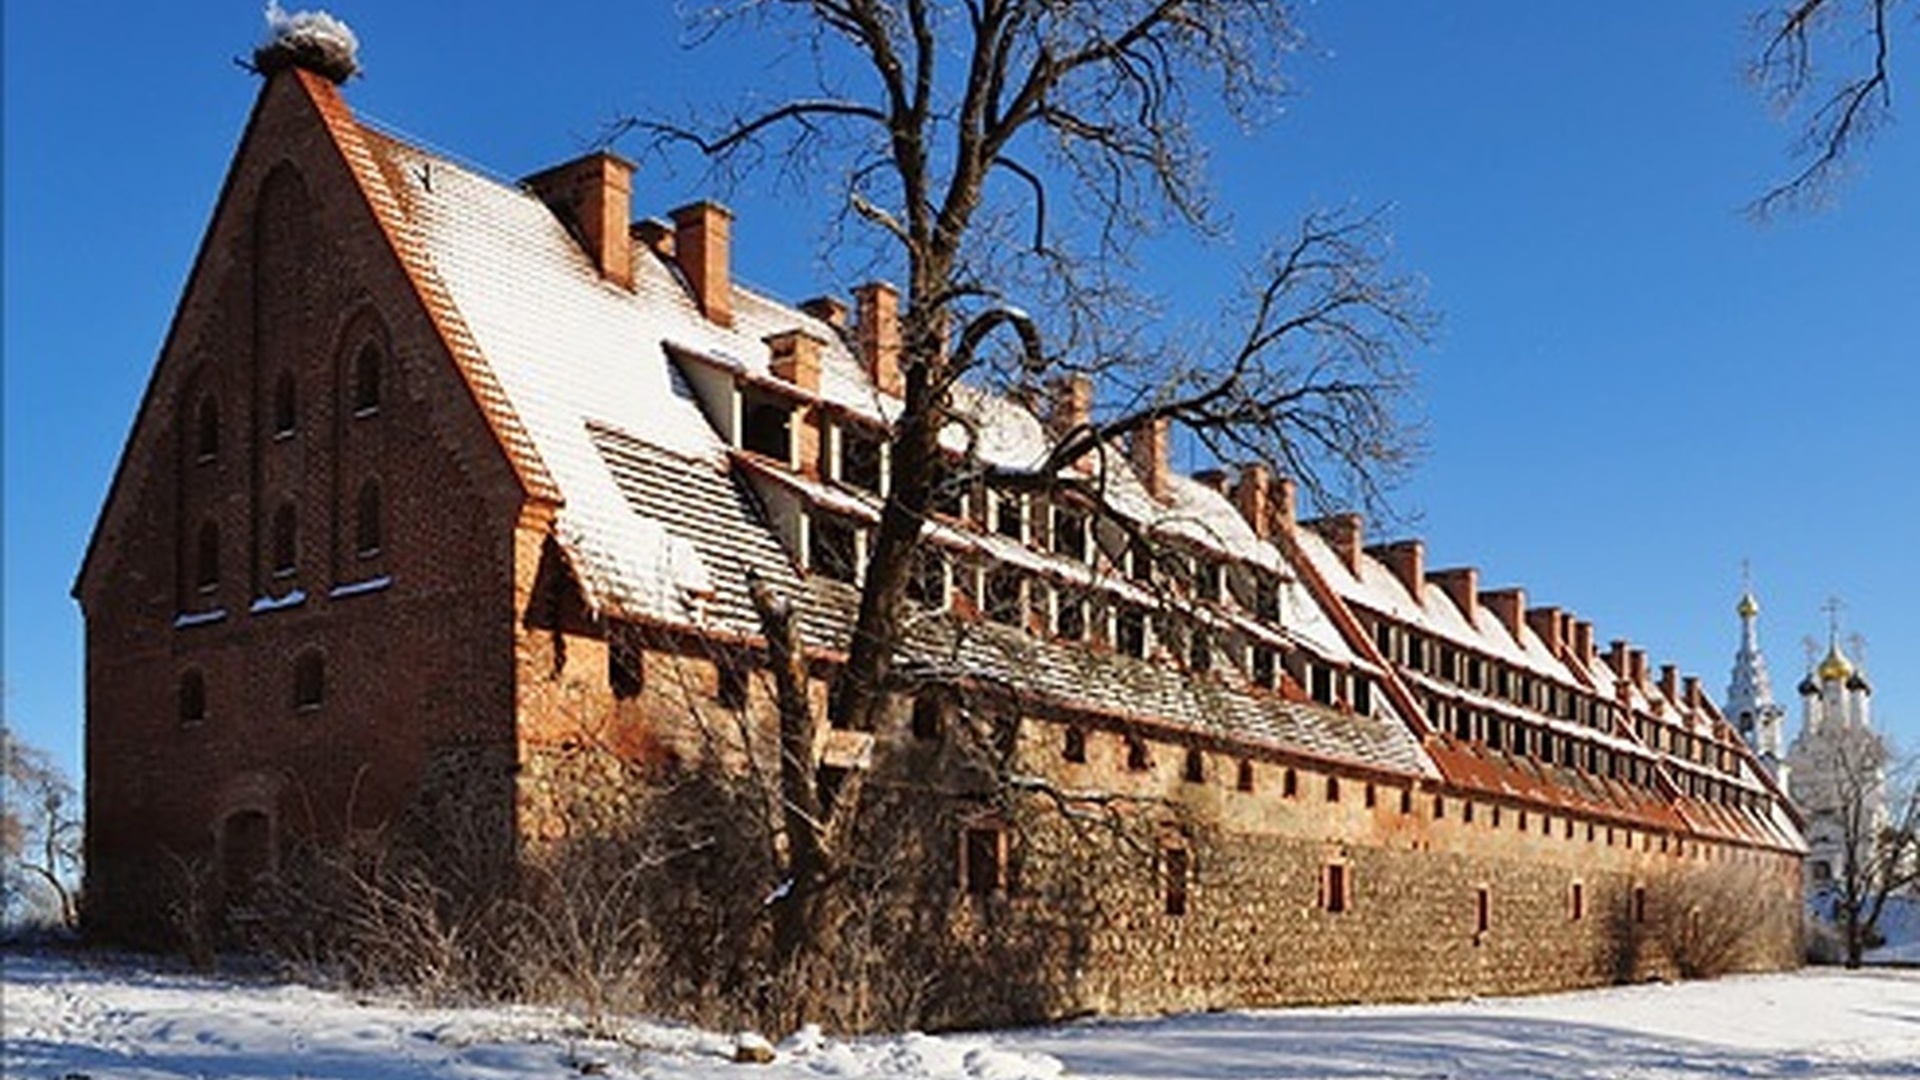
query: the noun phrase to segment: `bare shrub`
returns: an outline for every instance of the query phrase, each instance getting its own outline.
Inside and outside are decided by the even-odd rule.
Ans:
[[[1686,978],[1713,978],[1750,967],[1757,961],[1755,951],[1770,935],[1767,928],[1775,907],[1772,887],[1763,874],[1751,867],[1716,865],[1678,869],[1665,876],[1655,887],[1659,898],[1652,920],[1652,931],[1680,975]]]

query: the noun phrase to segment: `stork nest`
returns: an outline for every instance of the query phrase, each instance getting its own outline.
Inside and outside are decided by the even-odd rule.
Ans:
[[[270,76],[288,68],[300,68],[314,72],[338,85],[358,73],[357,42],[331,34],[318,32],[303,32],[296,30],[279,35],[269,42],[258,47],[253,54],[253,67],[262,74]]]

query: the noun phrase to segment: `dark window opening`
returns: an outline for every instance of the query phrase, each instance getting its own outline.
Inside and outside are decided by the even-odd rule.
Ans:
[[[182,675],[178,688],[177,697],[178,720],[183,724],[195,724],[205,721],[207,714],[207,695],[205,679],[200,671],[188,671]]]
[[[1210,602],[1217,602],[1222,598],[1225,572],[1221,564],[1208,560],[1202,560],[1196,569],[1194,591],[1199,600]]]
[[[1259,620],[1271,624],[1280,623],[1279,582],[1272,574],[1258,571],[1255,581],[1254,614]]]
[[[1128,549],[1128,573],[1133,580],[1145,582],[1152,579],[1154,559],[1151,548],[1145,541],[1135,540]]]
[[[1406,788],[1401,790],[1400,797],[1400,813],[1404,815],[1412,814],[1413,810],[1413,793],[1411,788]]]
[[[1196,673],[1210,672],[1213,667],[1213,657],[1212,636],[1208,630],[1196,627],[1192,632],[1189,640],[1188,663],[1189,669]]]
[[[1255,684],[1263,688],[1272,689],[1277,685],[1278,669],[1278,659],[1276,651],[1271,646],[1257,645],[1253,648],[1252,663],[1252,673]]]
[[[1254,767],[1250,761],[1243,759],[1237,763],[1236,790],[1245,793],[1250,793],[1255,790]]]
[[[911,600],[926,607],[938,610],[945,607],[947,600],[947,563],[943,553],[931,545],[923,545],[915,554],[912,572],[907,583],[907,593]]]
[[[197,461],[209,462],[217,458],[220,446],[220,425],[217,399],[212,394],[208,394],[201,398],[197,411],[195,447]]]
[[[929,690],[919,693],[913,701],[910,725],[912,735],[918,740],[938,740],[944,732],[946,704],[944,693]]]
[[[1370,809],[1377,807],[1377,791],[1375,785],[1369,781],[1364,788],[1364,805]]]
[[[220,553],[219,530],[215,523],[209,521],[202,524],[198,537],[194,583],[200,592],[211,592],[218,587],[220,575]]]
[[[1170,916],[1185,916],[1189,907],[1190,854],[1186,848],[1173,847],[1165,849],[1163,856],[1165,875],[1165,913]]]
[[[965,495],[968,484],[965,479],[948,468],[941,470],[932,488],[929,505],[934,512],[956,519],[963,517],[965,510]]]
[[[1078,641],[1085,637],[1087,628],[1086,601],[1076,596],[1055,595],[1055,630],[1058,637],[1068,640]]]
[[[308,652],[299,657],[295,664],[293,702],[297,710],[317,709],[323,702],[325,694],[325,674],[324,659],[318,652]]]
[[[627,700],[637,697],[644,687],[644,655],[637,629],[626,624],[615,623],[608,630],[608,684],[616,699]]]
[[[1282,788],[1282,795],[1286,798],[1295,798],[1298,794],[1298,772],[1293,768],[1288,766],[1283,773]]]
[[[377,346],[368,343],[360,352],[356,360],[354,406],[355,414],[363,416],[377,412],[381,403],[381,353]]]
[[[1357,677],[1353,684],[1354,707],[1355,711],[1364,715],[1372,715],[1372,688],[1371,681],[1364,677]]]
[[[990,894],[1002,890],[1005,885],[1005,833],[1001,829],[989,827],[974,827],[965,829],[963,837],[962,868],[963,886],[966,892],[977,895]]]
[[[1325,785],[1325,801],[1330,802],[1338,802],[1340,798],[1340,786],[1338,776],[1328,776]]]
[[[1634,923],[1645,923],[1647,915],[1647,895],[1645,886],[1635,886],[1632,891],[1632,914]]]
[[[1087,737],[1084,729],[1077,726],[1069,726],[1064,729],[1062,751],[1063,760],[1074,763],[1085,763],[1087,759]]]
[[[274,431],[276,435],[289,435],[295,430],[297,422],[297,411],[295,382],[291,372],[283,371],[278,378],[274,395]]]
[[[1475,811],[1475,804],[1469,800],[1463,803],[1462,818],[1463,823],[1470,824],[1474,821]]]
[[[793,409],[784,402],[743,395],[741,405],[741,420],[742,428],[740,442],[742,448],[782,462],[789,462],[791,457]]]
[[[1490,890],[1486,887],[1479,887],[1476,891],[1476,935],[1484,935],[1490,930],[1491,920],[1491,903]]]
[[[1052,548],[1056,553],[1076,559],[1085,559],[1087,548],[1087,516],[1082,512],[1055,506],[1052,510]]]
[[[1343,913],[1349,909],[1349,878],[1347,865],[1340,863],[1329,863],[1325,869],[1322,897],[1322,908],[1329,913]]]
[[[1151,764],[1147,746],[1144,740],[1137,737],[1129,736],[1126,741],[1126,767],[1132,771],[1144,771],[1150,768]]]
[[[829,579],[851,584],[855,582],[857,561],[856,529],[845,521],[826,514],[818,514],[810,519],[810,560],[812,570]]]
[[[882,491],[883,444],[877,437],[848,428],[841,428],[841,441],[840,480],[849,486],[877,495]]]
[[[282,505],[276,512],[272,524],[272,573],[277,576],[291,575],[295,570],[297,559],[297,517],[295,507],[290,503]]]
[[[1441,795],[1435,795],[1433,802],[1433,817],[1437,820],[1444,819],[1445,815],[1445,798]]]
[[[1188,782],[1195,783],[1205,782],[1205,758],[1203,752],[1197,748],[1188,748],[1185,753],[1183,772],[1183,779]]]
[[[1329,705],[1333,704],[1333,673],[1331,669],[1321,665],[1311,665],[1309,669],[1310,675],[1310,694],[1315,701]]]
[[[1116,614],[1115,636],[1117,649],[1125,655],[1142,659],[1146,653],[1146,613],[1138,608],[1123,607]]]
[[[1016,494],[999,494],[995,499],[995,530],[1001,535],[1017,540],[1024,539],[1025,522],[1024,501],[1022,497]]]
[[[995,622],[1012,626],[1023,625],[1025,615],[1024,578],[1018,571],[1004,567],[994,567],[986,576],[984,604],[988,617]]]
[[[361,486],[357,500],[356,517],[356,553],[363,558],[378,555],[383,545],[382,503],[380,486],[377,480],[368,480]]]

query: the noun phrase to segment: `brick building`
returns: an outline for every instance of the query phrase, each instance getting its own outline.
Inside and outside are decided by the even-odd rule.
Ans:
[[[449,822],[477,841],[459,851],[510,865],[629,815],[628,791],[713,753],[713,732],[765,727],[770,692],[747,582],[755,574],[800,609],[822,704],[849,627],[864,547],[887,483],[886,431],[900,392],[896,293],[884,283],[792,306],[740,286],[730,275],[731,214],[709,202],[633,222],[630,165],[602,153],[506,185],[368,125],[326,79],[292,68],[265,81],[143,401],[76,586],[87,623],[87,901],[95,929],[128,938],[156,932],[161,882],[192,865],[232,904],[295,845],[389,825],[445,848]],[[1638,925],[1714,916],[1680,883],[1713,875],[1763,902],[1740,962],[1758,968],[1796,963],[1802,838],[1782,793],[1698,686],[1621,640],[1601,649],[1591,624],[1459,569],[1428,570],[1417,540],[1368,547],[1359,517],[1297,521],[1290,483],[1257,467],[1185,477],[1169,467],[1164,429],[1104,457],[1112,506],[966,493],[934,515],[912,594],[922,617],[900,665],[925,689],[902,694],[893,730],[831,734],[817,753],[906,790],[936,774],[955,685],[998,695],[1018,771],[1066,790],[1104,792],[1171,809],[1150,873],[1117,876],[1081,908],[1065,898],[1093,878],[1059,820],[954,811],[901,847],[920,872],[912,902],[945,940],[1036,941],[1032,997],[995,1010],[951,1004],[932,1020],[1538,990],[1601,983],[1685,966]],[[985,457],[1017,466],[1092,406],[1090,386],[1072,382],[1034,409],[962,387]],[[1128,538],[1157,537],[1151,559]]]

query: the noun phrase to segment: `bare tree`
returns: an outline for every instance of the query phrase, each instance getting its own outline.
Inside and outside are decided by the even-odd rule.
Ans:
[[[1797,768],[1793,777],[1795,798],[1807,813],[1809,838],[1816,852],[1832,851],[1827,882],[1816,881],[1815,900],[1824,903],[1840,940],[1846,966],[1859,967],[1865,950],[1878,938],[1878,922],[1889,900],[1920,883],[1920,791],[1915,785],[1916,763],[1896,761],[1880,734],[1864,727],[1850,726],[1827,737],[1818,753]]]
[[[80,864],[81,831],[72,783],[46,752],[22,741],[7,727],[0,726],[0,751],[5,758],[4,805],[0,812],[0,849],[5,859],[4,879],[0,881],[0,910],[8,926],[24,921],[44,921],[47,915],[67,930],[78,928],[78,909],[73,888]]]
[[[1780,113],[1802,117],[1791,151],[1800,164],[1792,176],[1773,185],[1749,206],[1750,213],[1763,218],[1785,208],[1817,203],[1825,199],[1854,156],[1892,116],[1891,50],[1895,37],[1893,22],[1901,0],[1795,0],[1786,4],[1768,6],[1753,21],[1761,43],[1749,65],[1749,75]],[[1832,74],[1837,53],[1839,75]]]
[[[841,177],[838,249],[866,251],[869,265],[904,276],[900,341],[905,404],[891,432],[891,482],[868,554],[858,613],[830,706],[833,727],[871,733],[883,715],[904,633],[904,599],[929,510],[955,489],[1076,494],[1099,512],[1108,507],[1107,449],[1142,430],[1170,424],[1222,461],[1264,463],[1296,479],[1316,506],[1354,497],[1375,509],[1417,447],[1399,407],[1410,380],[1404,353],[1431,328],[1416,282],[1390,272],[1379,214],[1311,213],[1247,273],[1245,292],[1205,329],[1164,324],[1130,281],[1139,240],[1165,225],[1215,236],[1226,226],[1209,202],[1199,129],[1218,102],[1229,120],[1255,121],[1282,90],[1280,64],[1301,41],[1289,5],[1221,0],[1118,0],[1094,5],[1026,0],[758,0],[723,7],[702,28],[702,38],[748,27],[796,44],[796,68],[813,70],[814,86],[720,117],[627,119],[612,137],[641,135],[652,152],[690,146],[723,173]],[[846,907],[830,898],[843,874],[862,786],[858,770],[821,769],[809,754],[819,744],[793,610],[764,588],[755,592],[780,698],[785,881],[776,909],[778,952],[791,961],[825,954]],[[942,440],[979,435],[957,389],[963,383],[1031,403],[1068,375],[1093,377],[1110,403],[1021,468],[951,453]]]

